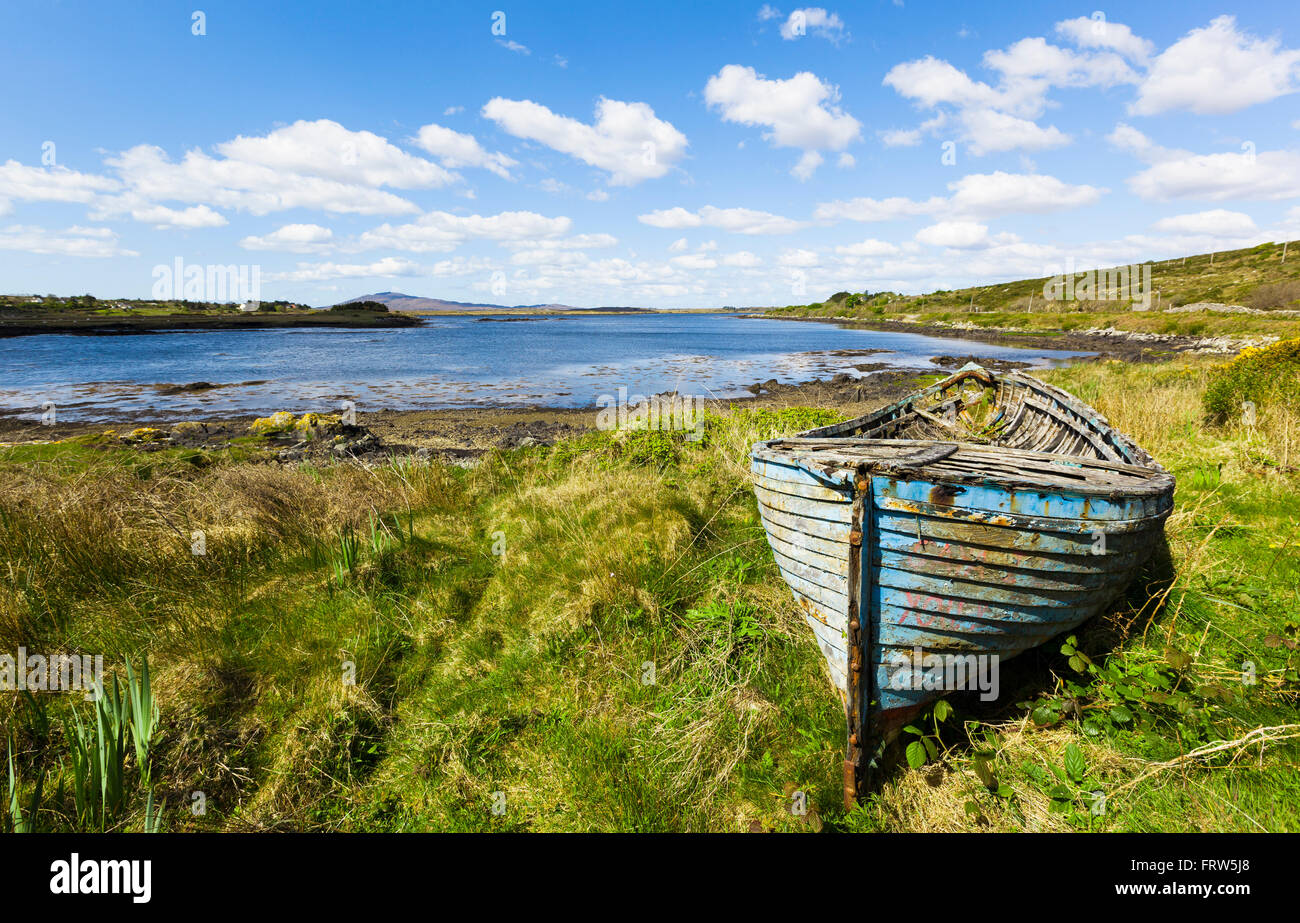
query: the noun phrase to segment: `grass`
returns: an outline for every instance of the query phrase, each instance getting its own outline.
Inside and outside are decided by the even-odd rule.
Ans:
[[[1300,316],[1211,312],[1167,312],[1168,308],[1202,303],[1240,305],[1257,311],[1300,310],[1300,241],[1295,248],[1288,245],[1284,263],[1282,242],[1240,250],[1197,255],[1150,263],[1154,310],[1136,310],[1130,300],[1046,301],[1043,294],[1047,277],[910,296],[891,293],[839,293],[825,302],[771,309],[774,315],[851,318],[863,321],[892,321],[1020,331],[1042,335],[1094,329],[1111,329],[1134,333],[1233,338],[1294,337],[1300,334]]]
[[[955,714],[939,726],[940,754],[917,771],[899,767],[852,813],[841,806],[842,714],[816,647],[770,557],[749,486],[746,455],[752,441],[838,419],[823,409],[745,410],[708,418],[702,441],[660,432],[594,433],[563,444],[492,454],[472,471],[402,460],[376,468],[266,465],[251,446],[232,453],[150,452],[72,443],[0,448],[0,651],[102,652],[110,668],[148,656],[157,719],[149,728],[146,768],[134,748],[122,746],[125,804],[108,829],[157,829],[160,804],[169,830],[1218,830],[1300,830],[1296,739],[1274,729],[1295,722],[1297,605],[1298,423],[1294,406],[1261,404],[1254,426],[1205,424],[1200,402],[1213,372],[1207,359],[1152,365],[1084,364],[1049,373],[1147,446],[1180,480],[1167,553],[1115,611],[1078,631],[1077,655],[1043,649],[1008,664],[1003,697],[993,708],[954,697]],[[0,698],[15,774],[10,794],[30,829],[86,829],[73,792],[74,696]],[[1109,793],[1104,816],[1081,810],[1094,789]],[[1251,659],[1258,683],[1232,682]],[[193,532],[204,532],[206,554],[192,553]]]

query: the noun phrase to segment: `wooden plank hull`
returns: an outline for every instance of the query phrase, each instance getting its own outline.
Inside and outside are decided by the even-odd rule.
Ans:
[[[1009,383],[979,368],[979,380],[1010,406],[992,405],[979,425],[985,437],[973,441],[862,437],[861,432],[921,429],[903,401],[866,418],[755,446],[752,467],[758,507],[775,560],[812,630],[848,716],[846,796],[856,791],[872,752],[923,705],[951,691],[954,679],[987,692],[1000,662],[1045,642],[1102,612],[1123,592],[1153,552],[1172,505],[1173,479],[1094,411],[1060,391],[1035,388],[1018,375]],[[1028,443],[1019,427],[988,428],[987,419],[1006,419],[1010,413],[1035,429],[1033,443],[1068,448],[1068,452],[1030,451],[1003,443]],[[948,416],[929,428],[954,436]],[[948,395],[939,383],[931,398],[941,405]],[[1065,433],[1043,434],[1050,419]]]

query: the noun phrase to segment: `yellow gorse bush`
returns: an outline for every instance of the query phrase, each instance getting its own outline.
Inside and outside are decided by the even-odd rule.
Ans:
[[[1211,372],[1209,385],[1204,397],[1204,407],[1209,414],[1219,418],[1239,411],[1243,402],[1250,401],[1258,405],[1274,400],[1294,400],[1300,390],[1300,337],[1279,341],[1268,346],[1244,348],[1234,359]]]

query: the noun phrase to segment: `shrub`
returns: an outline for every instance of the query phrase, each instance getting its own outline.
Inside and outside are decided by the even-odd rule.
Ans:
[[[1218,367],[1211,373],[1209,385],[1203,399],[1206,412],[1212,416],[1221,419],[1240,410],[1242,402],[1249,401],[1262,405],[1275,401],[1295,401],[1300,384],[1300,337],[1277,342],[1267,347],[1245,349],[1229,363]]]
[[[600,468],[631,467],[669,468],[678,464],[689,433],[678,431],[635,429],[622,429],[613,431],[595,431],[571,440],[565,440],[549,450],[552,460],[560,464],[570,464],[577,460],[594,461]]]
[[[845,415],[834,410],[806,407],[785,407],[772,409],[764,408],[743,408],[732,411],[730,418],[724,417],[714,418],[738,428],[752,430],[754,439],[766,439],[784,435],[790,436],[802,431],[841,422]]]
[[[1247,306],[1257,309],[1266,310],[1293,307],[1300,298],[1300,279],[1282,282],[1260,285],[1245,297],[1244,302]]]

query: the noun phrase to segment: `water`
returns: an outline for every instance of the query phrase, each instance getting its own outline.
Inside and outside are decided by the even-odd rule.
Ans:
[[[746,386],[759,381],[799,382],[847,371],[866,362],[932,370],[931,356],[974,354],[1046,364],[1081,354],[1055,350],[1028,350],[905,333],[844,329],[829,324],[747,318],[718,314],[604,316],[557,316],[505,322],[466,317],[435,317],[419,328],[348,330],[257,330],[90,337],[55,335],[0,339],[0,411],[37,419],[47,401],[56,404],[59,420],[170,419],[218,415],[335,409],[345,399],[363,410],[529,405],[561,407],[591,406],[625,386],[630,397],[673,390],[693,396],[731,397],[747,395]],[[165,394],[165,386],[200,381],[224,385],[209,391]]]

